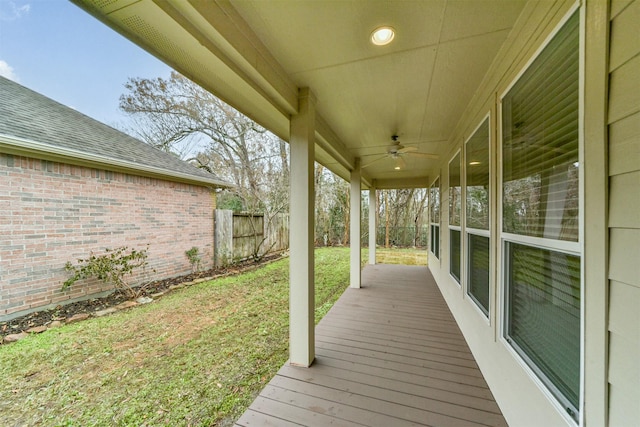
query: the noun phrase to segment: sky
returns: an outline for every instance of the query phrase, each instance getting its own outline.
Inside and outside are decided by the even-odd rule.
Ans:
[[[121,128],[126,126],[127,116],[118,110],[119,96],[125,92],[124,85],[129,77],[155,78],[169,76],[171,68],[103,24],[67,0],[0,0],[0,74],[50,98],[111,126]]]

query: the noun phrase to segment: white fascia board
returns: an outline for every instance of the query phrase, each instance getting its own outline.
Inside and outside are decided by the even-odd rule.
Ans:
[[[251,82],[263,90],[265,94],[280,110],[289,114],[293,114],[297,111],[298,103],[298,89],[285,71],[254,32],[230,3],[224,2],[210,2],[190,3],[185,1],[173,3],[172,7],[183,15],[195,28],[189,31],[199,40],[207,39],[216,46],[215,54],[228,65],[242,71],[246,80]],[[162,8],[176,20],[176,14],[166,7]]]

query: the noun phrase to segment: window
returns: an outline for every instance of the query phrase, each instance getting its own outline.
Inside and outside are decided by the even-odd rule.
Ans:
[[[566,22],[502,99],[502,226],[505,303],[504,335],[514,349],[548,388],[570,415],[577,419],[580,393],[581,251],[579,240],[580,195],[579,190],[579,15],[576,11]]]
[[[466,278],[467,286],[467,293],[485,315],[489,314],[490,291],[489,284],[490,259],[489,210],[489,119],[487,118],[476,130],[465,144],[465,158],[466,164],[465,173],[466,215],[465,230],[467,246],[467,274]]]
[[[490,277],[489,273],[490,255],[489,237],[471,233],[467,233],[468,251],[468,294],[486,316],[489,314],[489,306],[490,296],[489,281]]]
[[[435,257],[439,259],[440,237],[440,201],[439,178],[436,178],[430,189],[430,204],[431,208],[430,217],[430,248]]]
[[[510,284],[507,298],[509,310],[507,314],[509,319],[507,333],[511,341],[541,375],[546,377],[556,392],[566,397],[573,407],[572,412],[578,407],[580,370],[580,257],[556,251],[547,250],[511,242],[507,242],[507,279]]]
[[[461,203],[462,199],[461,186],[461,178],[460,174],[461,170],[461,154],[459,151],[449,164],[449,220],[450,254],[450,273],[457,282],[461,284]]]

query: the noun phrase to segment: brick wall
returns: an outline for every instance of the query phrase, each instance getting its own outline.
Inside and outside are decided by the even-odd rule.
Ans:
[[[88,255],[91,250],[99,254],[106,248],[125,246],[142,250],[149,244],[149,266],[146,273],[131,277],[133,283],[185,274],[192,270],[184,252],[195,245],[204,253],[202,267],[211,269],[213,256],[213,209],[215,202],[210,190],[204,187],[4,154],[0,155],[0,319],[13,317],[19,312],[76,299],[80,299],[111,288],[97,281],[78,282],[66,291],[61,291],[62,282],[69,276],[63,269],[65,263]]]

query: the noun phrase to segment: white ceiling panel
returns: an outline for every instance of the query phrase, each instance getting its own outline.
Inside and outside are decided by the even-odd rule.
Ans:
[[[275,56],[281,59],[281,64],[293,74],[330,67],[370,58],[437,44],[446,2],[442,0],[432,1],[406,1],[400,2],[351,0],[325,1],[275,0],[271,1],[234,1],[233,5]],[[380,48],[372,45],[368,40],[372,31],[383,24],[396,28],[398,34],[392,45]]]
[[[508,34],[508,29],[441,44],[439,48],[435,71],[423,124],[421,136],[423,140],[435,140],[449,137],[453,129],[460,119],[471,97],[479,85],[502,43]]]
[[[297,76],[296,80],[303,85],[311,87],[319,93],[317,110],[330,122],[333,129],[337,132],[348,147],[365,147],[371,145],[379,145],[390,140],[392,133],[407,132],[417,124],[421,123],[425,106],[424,100],[428,90],[435,58],[435,49],[427,48],[410,54],[402,53],[360,61],[319,71],[305,73]]]
[[[317,98],[318,121],[322,123],[318,159],[344,177],[356,157],[362,157],[364,163],[387,151],[393,134],[398,134],[403,145],[417,147],[420,152],[446,154],[449,150],[446,144],[523,8],[525,0],[419,0],[415,1],[351,0],[210,0],[168,0],[160,2],[148,0],[74,0],[103,21],[270,129],[286,139],[289,114],[294,113],[296,88],[309,87]],[[399,171],[393,169],[394,161],[386,158],[364,169],[367,178],[397,183],[399,178],[415,184],[436,173],[437,161],[420,157],[404,155],[405,167]],[[396,29],[395,40],[388,46],[375,46],[368,40],[372,31],[383,24]],[[130,22],[144,22],[154,26],[154,33],[132,26]]]
[[[460,0],[456,1],[448,1],[440,40],[441,43],[485,34],[506,29],[510,29],[520,13],[526,2],[525,0]]]

